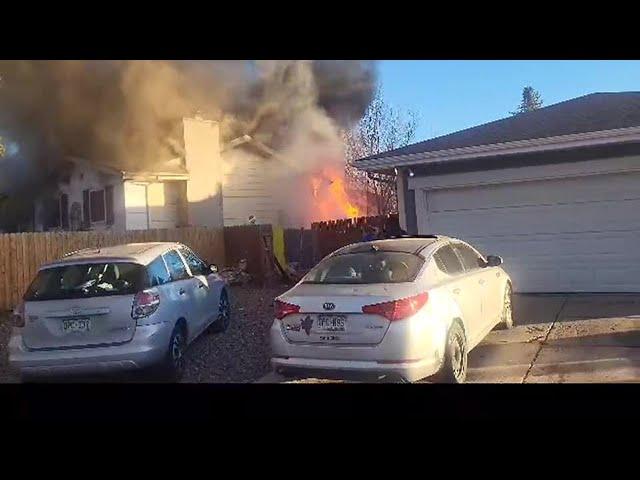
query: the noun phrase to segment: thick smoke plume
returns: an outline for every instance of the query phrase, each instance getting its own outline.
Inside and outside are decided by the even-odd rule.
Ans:
[[[143,169],[159,162],[182,155],[182,118],[197,114],[221,121],[223,141],[248,134],[280,153],[278,163],[268,173],[277,178],[290,168],[297,172],[309,172],[326,160],[324,149],[334,158],[340,155],[338,129],[359,120],[370,102],[376,86],[375,63],[365,61],[0,61],[0,136],[9,147],[0,161],[0,193],[12,195],[42,189],[52,185],[65,173],[65,156],[77,156],[88,160],[130,169]]]

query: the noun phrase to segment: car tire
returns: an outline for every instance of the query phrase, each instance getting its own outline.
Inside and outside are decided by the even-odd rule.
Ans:
[[[163,368],[163,375],[167,380],[177,382],[181,380],[184,374],[185,367],[184,360],[184,356],[186,349],[187,342],[186,333],[186,329],[182,323],[178,323],[174,328],[171,337]]]
[[[506,285],[503,302],[503,307],[501,315],[501,320],[499,324],[499,329],[512,329],[514,325],[513,313],[512,292],[512,288],[509,283]]]
[[[228,294],[226,289],[221,292],[218,309],[218,316],[216,320],[212,323],[209,329],[210,333],[221,333],[225,332],[228,328],[231,320],[231,309]]]
[[[440,370],[431,380],[436,383],[464,383],[466,379],[468,359],[468,350],[466,336],[460,323],[456,321],[452,325],[448,332],[445,349],[445,354],[443,364]]]

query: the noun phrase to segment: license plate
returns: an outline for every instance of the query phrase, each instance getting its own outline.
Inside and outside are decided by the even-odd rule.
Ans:
[[[66,332],[86,332],[90,330],[90,319],[70,319],[68,320],[63,320],[63,330],[66,334]]]
[[[319,315],[317,322],[317,328],[322,331],[331,332],[346,332],[346,317],[343,315]]]

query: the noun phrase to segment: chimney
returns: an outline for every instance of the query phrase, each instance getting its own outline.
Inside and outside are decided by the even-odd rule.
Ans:
[[[223,169],[220,148],[219,122],[198,118],[187,118],[183,119],[185,154],[185,166],[189,175],[186,189],[188,224],[192,226],[198,226],[214,228],[223,227],[222,181],[223,177]]]

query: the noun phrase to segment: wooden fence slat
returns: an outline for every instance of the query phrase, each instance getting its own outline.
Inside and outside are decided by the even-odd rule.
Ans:
[[[7,235],[0,235],[0,310],[8,310],[10,307],[10,280],[9,273],[10,269],[9,264],[9,256],[4,253],[9,251],[9,239]]]
[[[11,267],[11,281],[10,304],[10,308],[14,307],[17,303],[17,293],[19,281],[18,263],[18,259],[17,254],[18,248],[17,234],[10,234],[10,246],[9,251]]]

